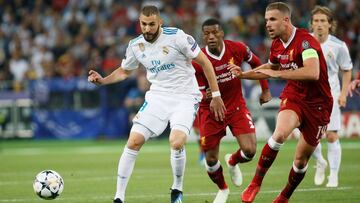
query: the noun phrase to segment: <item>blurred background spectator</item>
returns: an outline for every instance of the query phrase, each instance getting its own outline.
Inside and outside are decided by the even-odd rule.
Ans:
[[[56,78],[64,79],[64,81],[86,77],[89,69],[95,69],[103,74],[107,75],[120,65],[130,39],[141,33],[138,21],[139,12],[144,4],[152,4],[159,7],[164,21],[164,26],[175,26],[194,36],[201,45],[201,25],[204,20],[211,17],[219,18],[223,22],[227,39],[244,41],[260,57],[262,62],[266,62],[271,41],[266,37],[264,17],[265,8],[268,3],[274,1],[254,0],[102,0],[36,0],[32,1],[18,0],[0,0],[0,93],[9,92],[31,91],[28,84],[29,80],[50,80]],[[360,0],[311,0],[307,1],[293,0],[288,2],[293,8],[293,22],[297,27],[308,28],[308,24],[311,10],[317,4],[329,6],[332,10],[338,23],[338,28],[335,35],[347,43],[354,63],[353,79],[358,72],[360,64]],[[131,114],[135,113],[135,109],[142,103],[139,99],[144,93],[147,88],[144,71],[133,74],[131,79],[123,84],[106,87],[108,102],[111,106],[126,106]],[[269,83],[281,83],[281,81],[273,80]],[[253,84],[251,80],[245,83]],[[355,106],[349,104],[349,108]]]

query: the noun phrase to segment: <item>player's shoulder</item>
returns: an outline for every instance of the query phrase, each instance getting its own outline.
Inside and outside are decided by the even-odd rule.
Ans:
[[[232,47],[240,47],[238,46],[242,47],[246,47],[246,46],[243,42],[237,41],[228,40],[224,40],[225,45]]]
[[[329,35],[328,40],[328,42],[334,45],[341,46],[346,46],[346,43],[335,36],[333,35]]]
[[[184,32],[180,29],[175,27],[162,27],[162,34],[169,36],[175,36],[179,34],[181,34]]]
[[[137,37],[130,40],[129,45],[131,46],[135,45],[139,43],[142,43],[144,40],[144,38],[142,34]]]

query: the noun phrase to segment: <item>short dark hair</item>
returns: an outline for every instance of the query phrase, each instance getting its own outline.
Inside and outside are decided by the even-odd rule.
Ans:
[[[147,16],[155,15],[160,16],[160,14],[159,10],[156,6],[150,5],[146,5],[148,6],[144,6],[142,9],[141,13],[146,16],[149,17]]]
[[[273,10],[278,10],[283,13],[289,15],[291,18],[291,10],[287,3],[281,2],[273,2],[275,3],[271,3],[266,7],[266,11]]]
[[[202,25],[202,31],[205,26],[210,26],[217,25],[220,27],[218,28],[222,30],[222,26],[219,20],[212,18],[205,20]]]
[[[312,24],[314,14],[320,14],[318,13],[326,15],[328,20],[329,24],[331,24],[330,33],[335,33],[337,25],[337,23],[334,19],[332,11],[327,7],[325,6],[320,6],[318,5],[314,7],[314,8],[311,12],[311,21],[310,23]]]

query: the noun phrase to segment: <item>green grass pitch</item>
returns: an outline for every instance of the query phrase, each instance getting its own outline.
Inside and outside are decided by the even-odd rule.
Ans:
[[[65,186],[63,193],[59,198],[51,201],[62,203],[111,203],[115,191],[118,160],[126,142],[117,140],[113,141],[33,141],[29,140],[7,141],[2,140],[0,144],[0,203],[9,202],[21,202],[28,203],[49,201],[38,198],[33,191],[32,183],[36,174],[45,169],[52,169],[60,173],[64,180]],[[169,157],[169,146],[167,140],[150,140],[142,149],[138,157],[135,168],[127,189],[126,203],[169,203],[169,190],[172,180]],[[314,167],[314,161],[311,160],[306,177],[292,196],[291,202],[360,202],[360,140],[342,140],[343,157],[339,179],[340,183],[338,188],[330,189],[325,187],[326,181],[322,187],[313,185]],[[184,203],[203,203],[212,202],[217,192],[217,187],[208,177],[203,166],[198,164],[198,147],[196,143],[188,143],[186,148],[187,152],[187,162],[184,186]],[[271,202],[286,183],[289,170],[291,166],[296,142],[290,139],[282,148],[277,158],[264,180],[262,188],[254,202]],[[223,165],[226,180],[230,188],[228,203],[241,202],[240,195],[253,176],[255,167],[264,142],[258,142],[257,155],[253,162],[240,165],[245,179],[242,186],[236,187],[232,185],[222,156],[237,149],[237,144],[230,142],[222,142],[221,147],[221,161]],[[326,152],[326,144],[323,144],[323,152]]]

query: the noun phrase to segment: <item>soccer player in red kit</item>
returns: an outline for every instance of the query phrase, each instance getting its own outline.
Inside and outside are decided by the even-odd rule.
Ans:
[[[209,106],[211,97],[211,93],[207,90],[209,86],[201,67],[197,64],[193,63],[196,70],[196,76],[200,89],[204,95],[198,112],[200,128],[200,144],[202,149],[205,153],[205,165],[210,179],[218,186],[219,190],[213,203],[225,203],[229,193],[228,187],[224,179],[222,167],[218,159],[219,151],[219,144],[222,137],[226,135],[226,127],[228,126],[235,137],[240,147],[235,153],[224,156],[229,169],[232,181],[237,186],[242,185],[242,177],[241,172],[237,164],[247,162],[251,160],[255,154],[256,150],[256,143],[255,128],[250,113],[247,108],[242,94],[241,81],[230,73],[227,67],[230,64],[235,64],[240,66],[243,62],[247,62],[254,68],[261,65],[259,58],[251,52],[245,44],[228,40],[224,40],[224,33],[219,21],[215,19],[207,19],[202,26],[203,38],[206,45],[202,50],[210,60],[214,68],[221,95],[227,109],[224,121],[217,121],[211,112]],[[269,92],[267,80],[261,80],[260,83],[263,91],[260,97],[260,104],[265,103],[271,99],[270,90]]]
[[[287,202],[296,188],[300,183],[304,177],[308,166],[308,161],[325,131],[330,118],[333,101],[330,90],[328,79],[326,63],[319,42],[305,30],[294,27],[291,22],[291,11],[286,3],[278,2],[268,4],[265,13],[266,28],[270,37],[273,41],[271,46],[269,62],[253,70],[242,72],[239,66],[233,66],[229,67],[232,73],[240,78],[254,79],[275,78],[287,80],[287,83],[280,97],[282,99],[276,123],[275,131],[263,148],[257,166],[255,174],[250,184],[242,193],[242,202],[252,202],[260,189],[263,179],[275,159],[278,152],[285,141],[294,128],[298,127],[302,134],[298,142],[295,152],[295,157],[288,178],[287,184],[273,202]]]

